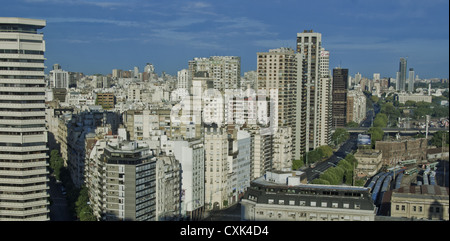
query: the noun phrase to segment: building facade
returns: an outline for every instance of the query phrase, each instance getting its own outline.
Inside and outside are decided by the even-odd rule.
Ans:
[[[390,211],[392,217],[400,217],[412,219],[429,220],[449,220],[449,191],[448,187],[443,187],[435,185],[423,185],[419,186],[414,186],[402,187],[392,191]]]
[[[189,68],[189,76],[195,76],[199,72],[207,72],[209,76],[213,82],[213,88],[222,91],[226,89],[237,89],[240,87],[241,67],[241,61],[240,57],[236,56],[212,56],[208,58],[195,58],[188,62]]]
[[[378,150],[382,152],[382,160],[384,165],[394,165],[402,161],[415,159],[419,162],[426,160],[427,156],[428,143],[426,138],[413,138],[409,139],[390,140],[384,141],[377,141],[375,144],[375,150]]]
[[[405,91],[406,83],[406,76],[407,66],[407,62],[406,58],[400,58],[399,67],[399,72],[398,70],[397,75],[396,90],[399,91]]]
[[[228,134],[224,128],[216,127],[218,128],[210,127],[206,127],[204,135],[205,157],[205,161],[204,165],[205,169],[205,180],[204,185],[205,191],[204,195],[206,208],[209,210],[216,209],[222,209],[228,201],[228,181],[232,168],[229,162],[232,162],[232,156],[229,156],[229,145]]]
[[[182,171],[181,180],[182,185],[181,188],[181,216],[184,218],[188,218],[191,220],[199,220],[204,215],[206,199],[205,193],[206,187],[206,169],[205,162],[207,157],[205,154],[206,150],[204,146],[203,139],[199,138],[194,138],[186,140],[173,140],[173,153],[176,159],[180,162]]]
[[[17,221],[21,220],[32,221],[40,221],[49,220],[49,188],[47,144],[47,131],[45,125],[45,96],[44,53],[46,49],[43,34],[38,31],[47,25],[44,20],[0,17],[0,144],[0,220]]]
[[[299,126],[304,123],[297,114],[299,101],[297,85],[299,81],[298,77],[300,72],[298,68],[302,66],[297,63],[301,62],[301,55],[295,53],[294,49],[286,48],[281,48],[277,49],[273,49],[268,52],[257,52],[257,89],[265,91],[266,95],[270,98],[275,105],[274,113],[270,113],[277,119],[275,131],[279,127],[290,127],[293,136],[292,145],[292,154],[300,157],[300,151],[306,137],[306,133],[297,131]]]
[[[332,107],[332,126],[335,128],[341,128],[346,126],[347,120],[347,103],[348,69],[336,68],[333,71],[333,76]]]
[[[415,77],[415,73],[413,68],[411,68],[409,69],[408,82],[408,92],[413,93],[414,93],[414,85]]]
[[[382,155],[381,151],[374,150],[370,149],[358,149],[358,150],[354,155],[354,156],[358,162],[358,166],[355,169],[356,174],[358,178],[369,177],[374,176],[382,167],[383,162],[382,161]]]
[[[241,203],[242,220],[253,221],[374,221],[376,212],[376,208],[370,197],[369,189],[361,187],[320,185],[301,184],[301,177],[290,174],[287,176],[277,173],[267,173],[266,175],[252,182]]]
[[[60,65],[59,64],[55,64],[53,67],[53,70],[49,72],[50,78],[50,88],[64,89],[68,89],[69,87],[69,72],[62,70]]]
[[[109,221],[152,221],[156,220],[156,159],[150,149],[146,145],[141,146],[136,142],[108,142],[104,149],[104,153],[100,156],[100,162],[103,162],[102,169],[104,173],[104,180],[106,183],[103,187],[106,194],[104,197],[105,205],[102,214],[103,219]]]
[[[366,117],[366,97],[363,92],[362,92],[358,90],[349,90],[347,93],[347,111],[346,115],[347,117],[346,119],[347,123],[352,121],[358,123],[358,124],[362,122]]]
[[[321,33],[316,33],[311,30],[306,30],[301,33],[297,33],[297,53],[301,54],[301,61],[297,64],[302,67],[298,70],[301,75],[301,81],[298,82],[297,89],[298,102],[297,105],[297,121],[296,134],[300,133],[300,147],[297,143],[295,148],[299,147],[300,151],[295,150],[296,154],[295,157],[296,159],[305,153],[320,146],[329,144],[331,140],[331,126],[332,122],[331,103],[331,94],[332,82],[328,72],[322,66],[329,66],[329,54],[322,46],[322,38]]]

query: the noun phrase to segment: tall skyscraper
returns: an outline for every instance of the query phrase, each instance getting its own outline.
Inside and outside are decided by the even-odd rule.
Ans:
[[[302,58],[300,71],[302,80],[298,82],[297,89],[297,128],[296,133],[300,141],[300,148],[296,150],[295,159],[309,151],[319,146],[328,144],[331,139],[331,79],[329,75],[329,71],[325,71],[320,67],[324,65],[329,65],[329,54],[325,53],[326,49],[322,48],[322,38],[321,33],[316,33],[311,30],[306,30],[301,33],[297,33],[297,53],[301,54]]]
[[[408,88],[408,92],[413,93],[414,91],[414,87],[415,73],[413,68],[410,68],[409,71]]]
[[[335,68],[333,71],[333,81],[332,100],[333,98],[332,105],[332,125],[334,128],[341,127],[345,127],[347,122],[346,118],[347,114],[347,93],[348,69]]]
[[[399,69],[399,71],[397,75],[397,81],[396,90],[399,91],[405,91],[406,83],[406,78],[407,60],[404,58],[400,58]]]
[[[38,31],[46,26],[45,20],[18,18],[0,17],[0,135],[0,220],[11,220],[41,221],[49,220],[49,208],[48,179],[47,133],[45,125],[45,100],[44,59],[45,43],[42,34]]]

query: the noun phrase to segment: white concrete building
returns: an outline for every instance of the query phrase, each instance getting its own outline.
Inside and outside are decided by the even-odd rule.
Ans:
[[[190,217],[191,220],[199,220],[203,215],[205,203],[205,162],[205,151],[202,139],[191,139],[189,140],[174,140],[172,144],[173,146],[173,153],[175,157],[181,164],[182,175],[181,200],[181,217]]]
[[[208,58],[195,58],[189,61],[189,72],[191,76],[195,76],[199,72],[207,72],[213,81],[213,88],[222,91],[226,89],[235,89],[239,88],[241,75],[240,57],[234,56],[212,56]]]
[[[238,130],[236,134],[236,138],[234,147],[238,147],[233,151],[232,162],[230,166],[230,175],[228,185],[228,192],[230,197],[227,203],[230,205],[238,201],[244,194],[246,190],[250,185],[251,171],[250,172],[251,162],[251,137],[249,132],[245,131]]]
[[[180,217],[181,187],[181,165],[177,159],[173,156],[156,156],[156,163],[156,216],[155,221],[165,221],[176,220]]]
[[[273,159],[272,170],[287,171],[292,170],[292,149],[293,145],[292,140],[293,139],[292,134],[292,127],[279,127],[277,132],[273,138]]]
[[[45,124],[45,93],[44,54],[46,50],[45,41],[40,30],[46,26],[45,20],[18,18],[0,17],[0,68],[0,114],[1,118],[0,123],[0,221],[42,221],[49,220],[49,178],[47,149],[47,132]]]
[[[371,200],[371,196],[369,188],[363,187],[328,185],[321,185],[301,184],[301,173],[293,173],[271,172],[262,177],[253,181],[241,202],[241,219],[245,221],[374,221],[377,209]]]
[[[322,47],[322,35],[311,30],[306,30],[301,33],[297,33],[297,53],[302,54],[302,59],[298,63],[299,68],[297,73],[307,73],[300,76],[301,81],[298,81],[297,92],[299,99],[297,106],[297,126],[295,131],[296,135],[302,135],[296,138],[301,142],[298,145],[295,139],[295,159],[299,159],[304,153],[323,145],[329,144],[331,137],[331,105],[331,90],[332,84],[330,72],[326,70],[329,65],[329,52]]]
[[[365,119],[366,115],[366,97],[362,91],[354,90],[350,90],[347,94],[347,122],[351,122],[351,121],[355,122],[359,124],[360,123]]]
[[[208,210],[215,209],[220,209],[224,207],[224,201],[228,201],[228,178],[231,171],[229,161],[233,161],[229,159],[229,148],[228,135],[225,129],[219,127],[215,128],[211,127],[206,127],[204,131],[205,159],[205,205]]]
[[[69,75],[68,71],[66,71],[62,70],[60,66],[57,64],[55,64],[53,68],[54,69],[49,72],[50,82],[50,88],[63,88],[68,89],[69,87]]]
[[[177,72],[177,88],[180,89],[186,89],[190,94],[191,92],[192,82],[192,78],[189,73],[188,69],[183,69]]]
[[[252,153],[251,158],[252,156],[251,169],[251,181],[262,176],[267,172],[265,171],[271,170],[273,166],[273,134],[264,132],[264,129],[258,126],[254,126],[249,130],[252,136]]]

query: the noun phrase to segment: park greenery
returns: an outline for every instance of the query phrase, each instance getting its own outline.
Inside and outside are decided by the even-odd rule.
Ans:
[[[54,176],[56,180],[61,181],[62,184],[66,189],[67,194],[66,197],[68,204],[69,210],[81,221],[96,221],[91,208],[88,204],[89,199],[87,189],[84,185],[81,189],[75,187],[71,179],[70,174],[68,170],[64,165],[64,159],[60,155],[58,150],[52,150],[50,153],[50,159],[49,163],[51,171]]]

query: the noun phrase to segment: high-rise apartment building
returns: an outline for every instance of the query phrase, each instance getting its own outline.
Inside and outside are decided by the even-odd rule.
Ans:
[[[333,71],[333,86],[332,97],[333,101],[332,102],[332,125],[334,128],[341,127],[345,127],[347,122],[346,118],[347,114],[347,91],[348,83],[347,85],[348,77],[348,69],[336,68]]]
[[[349,90],[347,93],[347,106],[346,111],[347,109],[346,119],[347,123],[352,121],[357,123],[361,123],[366,117],[366,98],[363,92],[362,91],[354,90]]]
[[[298,64],[302,68],[298,68],[301,74],[301,81],[299,80],[297,87],[297,120],[296,135],[301,135],[296,139],[300,139],[300,144],[296,144],[295,157],[296,159],[307,152],[319,146],[329,144],[331,136],[331,80],[329,74],[322,66],[329,65],[329,54],[322,46],[322,37],[320,33],[316,33],[311,30],[306,30],[301,33],[297,33],[297,53],[301,54],[302,60]]]
[[[98,167],[97,178],[93,183],[97,183],[99,190],[95,190],[96,195],[102,197],[97,199],[90,197],[94,200],[99,200],[98,207],[99,213],[103,220],[140,221],[156,221],[156,184],[156,159],[149,147],[144,144],[133,142],[109,142],[104,147],[103,154],[100,155],[100,160],[97,161]]]
[[[300,54],[296,54],[294,50],[289,48],[281,48],[277,49],[272,49],[267,52],[257,52],[257,88],[261,90],[265,90],[267,96],[271,99],[277,108],[275,108],[274,113],[270,113],[279,121],[273,126],[280,127],[291,127],[293,139],[292,148],[294,153],[296,151],[300,151],[301,141],[305,140],[304,133],[297,132],[296,126],[299,125],[300,117],[302,117],[298,115],[297,102],[300,101],[298,94],[298,86],[301,70],[301,64],[302,58]]]
[[[406,83],[406,76],[407,62],[406,58],[400,58],[399,69],[398,73],[397,74],[397,79],[396,90],[399,91],[405,91]]]
[[[48,168],[47,143],[47,133],[45,125],[45,95],[44,62],[45,42],[39,30],[46,26],[46,22],[42,20],[19,18],[0,17],[0,163],[0,220],[25,220],[29,221],[33,220],[40,221],[49,220]]]
[[[208,210],[224,208],[227,200],[228,200],[228,181],[231,170],[229,156],[229,145],[228,134],[224,128],[216,127],[205,127],[204,140],[205,155],[204,170],[204,189],[205,205]]]
[[[58,64],[54,64],[53,69],[49,74],[50,74],[50,88],[55,88],[59,89],[63,88],[68,89],[69,87],[69,72],[62,70],[60,65]]]
[[[241,61],[240,57],[236,56],[212,56],[208,58],[195,58],[189,61],[189,75],[193,77],[199,72],[207,72],[209,77],[213,80],[213,88],[222,91],[226,89],[236,89],[240,87],[240,83],[241,69],[240,65]]]
[[[409,71],[408,88],[408,92],[413,93],[414,91],[414,87],[415,73],[413,68],[410,68]]]

